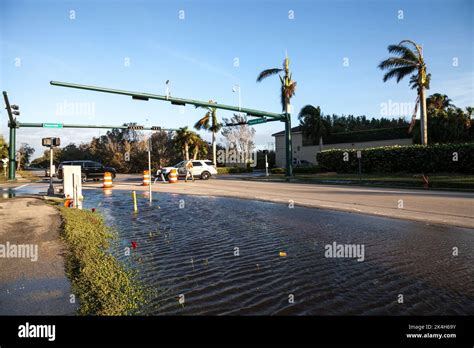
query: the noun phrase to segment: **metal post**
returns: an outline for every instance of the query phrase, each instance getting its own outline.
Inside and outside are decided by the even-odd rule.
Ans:
[[[293,176],[292,171],[292,145],[291,124],[291,115],[287,112],[285,115],[285,127],[286,149],[286,175],[288,179],[292,177]]]
[[[269,176],[268,167],[268,163],[267,156],[268,156],[266,152],[265,154],[265,164],[266,172],[266,176]]]
[[[16,151],[16,129],[14,124],[9,123],[10,130],[9,137],[9,171],[8,180],[16,180],[16,161],[15,157]]]
[[[152,199],[151,176],[151,135],[148,141],[148,168],[150,180],[149,185],[149,201],[150,205],[152,203]]]
[[[50,184],[47,191],[47,195],[49,196],[53,196],[54,194],[54,189],[52,181],[53,173],[52,174],[53,166],[53,147],[51,144],[50,149]]]

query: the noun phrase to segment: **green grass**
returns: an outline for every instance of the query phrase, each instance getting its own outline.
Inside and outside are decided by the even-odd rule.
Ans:
[[[136,278],[136,273],[125,268],[114,256],[107,252],[111,239],[115,237],[115,232],[105,224],[101,215],[89,211],[59,207],[63,220],[63,232],[62,237],[67,245],[66,272],[72,284],[73,291],[79,298],[79,315],[129,315],[138,314],[146,301],[144,287]]]
[[[362,175],[362,185],[366,186],[389,187],[424,188],[424,184],[421,175],[399,174],[374,174],[372,175]],[[435,175],[428,175],[430,189],[446,189],[474,191],[474,175],[437,174]],[[319,184],[359,185],[360,185],[359,174],[318,173],[320,174],[294,174],[294,181],[299,182]],[[270,180],[285,181],[284,175],[270,175]]]

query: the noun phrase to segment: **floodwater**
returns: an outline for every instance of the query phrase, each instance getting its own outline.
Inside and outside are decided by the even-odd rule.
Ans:
[[[121,260],[137,268],[145,284],[158,290],[158,294],[144,311],[146,314],[161,315],[365,315],[474,315],[474,230],[428,224],[341,212],[337,212],[238,199],[154,193],[154,201],[151,207],[143,193],[137,192],[140,212],[133,214],[130,192],[114,190],[107,193],[86,190],[85,208],[96,207],[106,218],[107,223],[117,228],[120,237],[113,251]],[[326,246],[334,243],[364,246],[363,261],[348,257],[325,257]],[[133,241],[137,244],[130,257],[124,251]]]

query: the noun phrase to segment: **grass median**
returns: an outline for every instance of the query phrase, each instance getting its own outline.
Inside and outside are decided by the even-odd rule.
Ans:
[[[136,273],[125,268],[108,250],[111,240],[115,237],[115,233],[110,227],[106,226],[101,215],[90,211],[60,207],[60,211],[63,218],[63,232],[62,237],[67,245],[66,266],[66,272],[72,284],[73,291],[80,300],[79,315],[128,315],[139,314],[141,308],[145,303],[145,288],[136,278]]]

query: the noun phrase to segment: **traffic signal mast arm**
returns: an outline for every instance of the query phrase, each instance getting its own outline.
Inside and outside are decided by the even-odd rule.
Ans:
[[[69,124],[60,124],[60,127],[48,127],[51,128],[88,128],[111,129],[125,129],[148,130],[153,130],[172,131],[176,131],[176,129],[172,129],[162,128],[157,126],[147,127],[136,125],[119,125],[121,126],[113,125],[91,125]],[[44,126],[44,125],[48,123],[29,123],[17,122],[17,127],[44,128],[49,128]]]
[[[285,120],[285,115],[283,114],[274,113],[251,109],[245,108],[241,108],[237,106],[232,106],[223,104],[207,102],[181,98],[177,98],[169,96],[151,94],[106,88],[100,87],[77,84],[55,81],[51,81],[50,84],[56,86],[74,88],[108,93],[131,96],[133,99],[144,100],[155,99],[157,100],[168,101],[175,105],[183,105],[190,104],[195,106],[210,107],[244,113],[249,116],[260,117],[266,117],[283,121]]]

